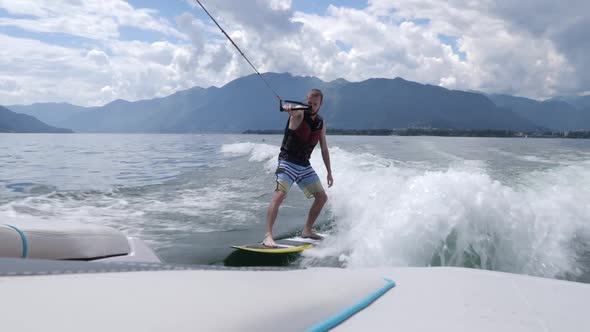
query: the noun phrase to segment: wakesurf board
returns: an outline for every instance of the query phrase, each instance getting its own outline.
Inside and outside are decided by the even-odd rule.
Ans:
[[[305,238],[300,236],[294,236],[296,237],[284,238],[286,239],[274,240],[278,247],[268,247],[260,243],[244,245],[232,245],[231,247],[235,249],[246,251],[261,253],[274,254],[282,254],[299,253],[305,250],[310,249],[319,244],[323,240],[317,240],[309,238]],[[317,234],[323,237],[326,238],[326,234]]]

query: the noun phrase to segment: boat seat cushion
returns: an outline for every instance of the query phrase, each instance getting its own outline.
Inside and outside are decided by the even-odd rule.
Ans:
[[[26,251],[26,258],[49,259],[78,259],[87,260],[95,258],[129,254],[130,250],[127,238],[123,233],[113,228],[106,226],[76,223],[12,223],[0,224],[0,257],[23,257],[23,252]]]

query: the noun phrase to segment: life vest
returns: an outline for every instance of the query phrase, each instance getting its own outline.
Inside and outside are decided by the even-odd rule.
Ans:
[[[298,128],[294,130],[290,129],[289,130],[290,116],[287,122],[279,156],[279,160],[284,160],[303,166],[311,165],[309,161],[313,150],[320,139],[323,126],[323,119],[320,115],[316,115],[315,119],[312,119],[310,114],[304,114],[304,118]]]

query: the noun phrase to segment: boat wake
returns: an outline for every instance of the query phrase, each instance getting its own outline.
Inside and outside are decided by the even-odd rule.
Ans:
[[[338,265],[346,267],[415,266],[461,266],[556,278],[564,278],[590,282],[590,248],[586,244],[590,238],[590,162],[579,161],[549,169],[519,174],[509,184],[493,179],[484,161],[457,161],[447,168],[434,170],[368,153],[352,153],[336,147],[330,150],[336,186],[328,190],[333,236],[329,237],[323,246],[306,252],[300,263],[305,266]],[[265,144],[239,143],[222,146],[222,151],[229,154],[248,156],[251,163],[263,163],[265,173],[274,171],[277,147]],[[320,154],[312,155],[312,162],[321,178],[325,180],[325,173]]]

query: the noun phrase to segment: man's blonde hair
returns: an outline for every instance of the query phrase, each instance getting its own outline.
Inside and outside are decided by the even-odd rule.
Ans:
[[[321,102],[323,102],[323,94],[321,90],[316,88],[312,88],[308,94],[308,98],[310,96],[316,95],[319,95],[321,98]]]

